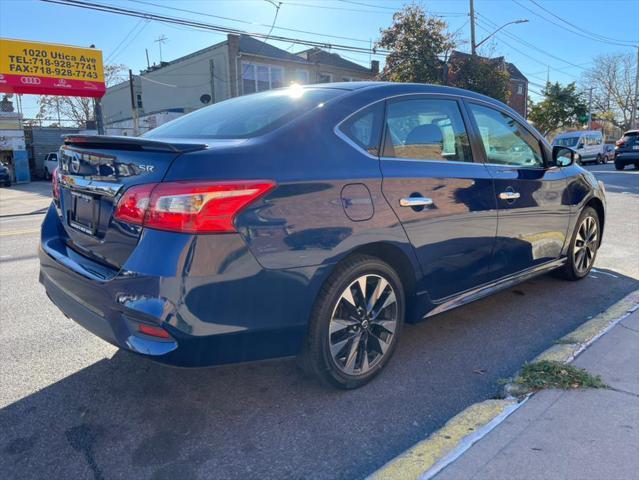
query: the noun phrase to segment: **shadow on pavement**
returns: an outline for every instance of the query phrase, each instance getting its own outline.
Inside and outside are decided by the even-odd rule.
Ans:
[[[639,281],[601,268],[594,276],[573,284],[544,275],[491,297],[406,327],[395,357],[383,374],[365,388],[348,392],[327,390],[301,375],[292,359],[196,370],[168,368],[125,352],[98,362],[0,410],[0,470],[4,478],[180,478],[268,479],[303,478],[361,478],[434,430],[469,404],[498,394],[498,379],[508,376],[563,335],[639,287]]]

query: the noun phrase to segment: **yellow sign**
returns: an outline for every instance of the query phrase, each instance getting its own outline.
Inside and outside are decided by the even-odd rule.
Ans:
[[[98,97],[103,95],[105,90],[102,52],[95,49],[0,38],[0,92],[87,96]]]

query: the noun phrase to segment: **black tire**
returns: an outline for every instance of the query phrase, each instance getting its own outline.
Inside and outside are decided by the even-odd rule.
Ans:
[[[603,158],[601,154],[598,154],[596,158],[595,164],[602,164],[603,162]]]
[[[615,169],[619,171],[622,170],[624,170],[625,166],[625,165],[621,163],[615,162]]]
[[[49,173],[47,168],[45,168],[44,171],[44,178],[45,180],[49,180],[51,177]]]
[[[609,159],[608,160],[608,156],[606,154],[603,158],[603,164],[607,164]]]
[[[639,163],[635,163],[635,165],[634,163],[635,169],[639,170]]]
[[[405,295],[399,275],[386,263],[369,255],[355,255],[343,261],[335,270],[320,290],[311,316],[306,342],[300,359],[302,368],[309,374],[317,378],[325,385],[344,389],[352,389],[360,387],[372,380],[386,365],[394,352],[403,326],[405,310]],[[362,289],[357,281],[365,277],[363,291],[369,302],[358,302]],[[371,304],[370,311],[377,310],[376,316],[362,311],[356,304]],[[350,295],[353,304],[342,295]],[[378,302],[369,300],[375,297]],[[380,280],[386,280],[387,285]]]
[[[580,215],[574,230],[569,247],[567,258],[567,263],[560,269],[557,272],[559,276],[567,280],[575,281],[585,278],[593,267],[601,240],[601,229],[599,216],[595,210],[591,207],[586,207]],[[588,227],[585,228],[586,235],[582,229],[586,224],[588,218],[594,220],[596,238],[592,239],[587,235],[588,231]],[[579,252],[584,251],[583,255],[588,256],[588,264],[584,266],[580,260],[584,258],[576,252],[576,247],[579,247],[578,243],[582,244]]]

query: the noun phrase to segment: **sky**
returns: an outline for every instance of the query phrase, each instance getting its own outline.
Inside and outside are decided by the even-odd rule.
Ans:
[[[636,48],[614,44],[619,41],[639,43],[639,0],[474,0],[477,23],[477,43],[504,23],[516,20],[529,20],[525,23],[506,26],[483,45],[479,53],[505,57],[514,64],[529,78],[531,97],[536,100],[547,78],[564,83],[578,81],[584,70],[593,66],[596,55],[611,53],[636,53]],[[156,41],[161,35],[167,38],[161,46],[163,60],[168,61],[225,40],[226,34],[192,29],[174,25],[35,0],[0,0],[0,37],[83,46],[93,44],[102,51],[106,63],[122,64],[136,72],[146,67],[146,48],[152,64],[160,61],[160,44]],[[287,37],[368,47],[378,39],[380,29],[391,25],[393,12],[408,3],[402,0],[251,0],[86,0],[93,2],[188,19],[253,32],[268,33],[275,17],[275,2],[280,5],[273,34]],[[424,0],[418,2],[428,11],[441,17],[449,24],[449,31],[457,33],[460,51],[470,51],[469,0]],[[360,53],[336,53],[368,67],[372,57],[383,62],[383,57]],[[37,114],[37,96],[24,95],[23,108],[26,119]],[[269,42],[292,53],[309,47],[291,42]],[[578,34],[562,20],[577,26],[582,35]],[[590,33],[596,34],[600,40],[592,40]],[[348,37],[340,39],[326,36]],[[305,33],[285,29],[301,30]],[[176,10],[190,10],[197,13]]]

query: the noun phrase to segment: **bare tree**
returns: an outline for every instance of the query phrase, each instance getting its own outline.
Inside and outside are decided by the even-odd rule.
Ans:
[[[87,121],[94,120],[94,102],[93,98],[85,97],[44,95],[39,97],[38,101],[39,109],[36,119],[41,120],[55,120],[56,124],[60,124],[66,120],[71,120],[79,127],[84,127]],[[104,68],[105,82],[108,87],[118,82],[120,73],[127,68],[123,65],[106,65]]]
[[[635,55],[631,53],[618,53],[598,56],[594,60],[594,66],[585,72],[581,86],[587,91],[591,88],[593,89],[593,111],[609,117],[614,125],[624,130],[629,129],[634,101],[634,92],[636,65]]]

